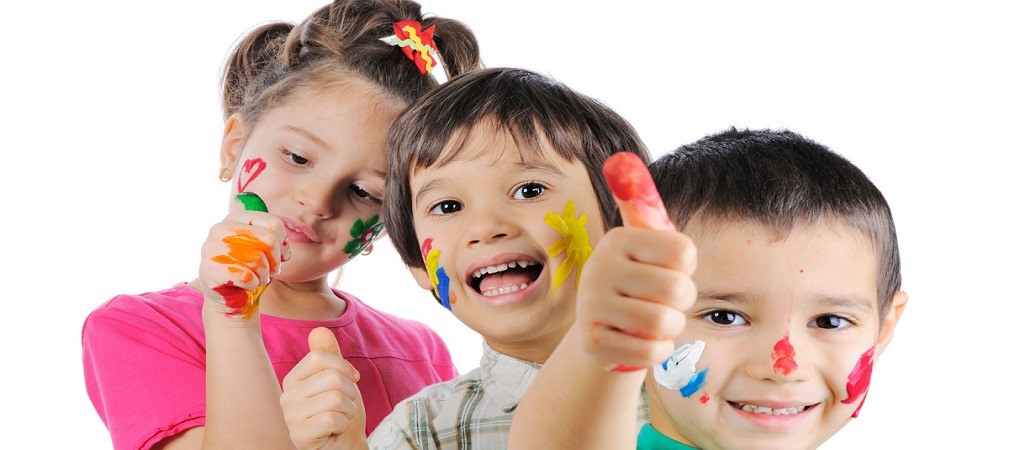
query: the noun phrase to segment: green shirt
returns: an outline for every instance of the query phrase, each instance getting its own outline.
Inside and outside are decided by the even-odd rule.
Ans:
[[[637,441],[637,450],[697,450],[696,448],[676,441],[664,435],[655,429],[647,422],[640,430]]]

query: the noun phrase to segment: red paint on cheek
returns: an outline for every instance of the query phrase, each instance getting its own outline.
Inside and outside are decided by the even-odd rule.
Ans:
[[[706,404],[710,401],[710,397],[706,394],[703,394],[699,399],[700,403],[705,404]]]
[[[238,193],[244,192],[249,184],[256,179],[266,167],[266,163],[260,158],[253,158],[245,161],[243,165],[237,181]]]
[[[858,397],[865,396],[870,385],[873,363],[874,346],[861,355],[861,356],[849,375],[846,387],[848,397],[840,402],[844,404],[850,404],[857,400]],[[852,415],[852,417],[857,417],[864,399]]]
[[[784,338],[778,341],[773,348],[772,358],[774,359],[774,372],[778,374],[788,375],[799,367],[794,359],[795,353],[793,346],[789,341],[788,333]]]
[[[426,261],[428,252],[432,249],[432,244],[433,238],[426,238],[421,245],[421,249],[422,259]]]

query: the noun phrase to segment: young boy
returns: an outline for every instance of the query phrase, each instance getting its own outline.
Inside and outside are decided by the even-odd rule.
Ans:
[[[668,298],[621,294],[628,285],[652,282],[656,267],[632,256],[643,269],[630,268],[624,273],[601,252],[641,254],[649,244],[614,229],[602,238],[579,288],[577,321],[518,407],[510,439],[511,448],[631,448],[652,449],[812,449],[819,446],[858,414],[866,395],[873,365],[888,344],[908,298],[900,289],[900,262],[892,217],[884,197],[858,168],[823,146],[788,131],[731,129],[680,148],[654,162],[650,169],[673,223],[697,245],[697,267],[685,265],[697,290],[696,302],[689,307],[684,297]],[[652,417],[635,438],[632,414],[643,381]],[[626,372],[604,370],[616,363],[654,368],[650,371]],[[662,352],[662,343],[676,344],[675,352]]]
[[[481,366],[451,381],[431,386],[399,404],[368,438],[370,448],[505,448],[511,419],[519,399],[574,321],[577,283],[594,245],[618,219],[611,192],[601,174],[604,160],[620,151],[635,151],[647,162],[650,158],[632,125],[602,104],[544,76],[524,70],[494,68],[455,78],[411,105],[391,126],[387,141],[390,150],[384,208],[385,223],[393,244],[418,281],[438,302],[484,338]],[[314,350],[285,380],[282,402],[294,442],[301,448],[316,448],[335,441],[358,447],[347,439],[359,432],[358,398],[351,381],[355,376],[337,355],[320,351]],[[630,416],[632,425],[639,410],[636,402]]]

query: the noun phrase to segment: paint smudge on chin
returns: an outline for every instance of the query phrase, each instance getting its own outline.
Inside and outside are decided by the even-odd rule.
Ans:
[[[706,394],[703,394],[699,399],[700,403],[705,404],[706,404],[710,401],[710,397]]]
[[[849,404],[854,402],[857,398],[862,396],[866,397],[870,384],[873,367],[873,361],[874,347],[872,347],[861,355],[848,377],[846,388],[848,395],[847,399],[840,401],[844,404]],[[864,398],[851,416],[855,418],[858,417],[859,412],[864,402]]]
[[[784,338],[778,341],[773,348],[772,357],[774,361],[774,372],[778,374],[788,375],[799,367],[794,359],[795,353],[794,349],[789,340],[789,334],[787,333]]]

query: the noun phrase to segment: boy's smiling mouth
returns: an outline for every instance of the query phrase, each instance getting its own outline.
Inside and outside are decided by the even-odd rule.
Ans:
[[[806,410],[813,407],[815,405],[809,405],[795,406],[780,408],[773,408],[771,407],[730,401],[729,404],[734,407],[743,411],[752,413],[779,416],[790,416],[802,413]]]
[[[538,279],[544,269],[544,265],[532,259],[516,256],[505,261],[480,267],[472,272],[469,279],[469,285],[478,293],[485,297],[493,297],[519,291],[525,289]]]

